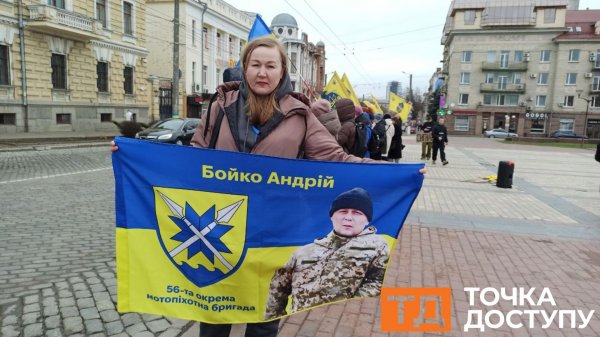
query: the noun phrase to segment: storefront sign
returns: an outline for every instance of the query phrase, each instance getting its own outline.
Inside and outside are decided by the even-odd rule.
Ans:
[[[529,112],[525,114],[525,118],[528,119],[546,119],[547,117],[547,113],[546,113]]]

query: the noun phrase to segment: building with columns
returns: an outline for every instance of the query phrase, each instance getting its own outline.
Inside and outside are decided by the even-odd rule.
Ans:
[[[314,94],[318,98],[318,93],[322,91],[325,84],[325,45],[321,40],[315,44],[308,41],[308,37],[306,33],[302,33],[300,38],[298,38],[299,30],[298,24],[294,17],[286,13],[282,13],[275,16],[272,21],[270,27],[273,33],[277,36],[287,49],[288,57],[288,70],[291,79],[293,90],[303,93],[310,97]],[[305,80],[310,89],[304,84]]]
[[[446,111],[453,112],[445,118],[449,133],[457,134],[480,135],[487,129],[504,128],[521,136],[534,137],[545,137],[557,130],[566,130],[596,138],[600,137],[600,36],[600,10],[578,10],[579,1],[575,0],[528,0],[520,2],[497,0],[453,0],[450,6],[441,42],[444,47],[442,75],[444,81],[442,92],[445,97]]]
[[[179,93],[180,116],[199,117],[202,109],[206,109],[209,98],[214,93],[217,86],[223,82],[223,72],[226,68],[235,66],[239,59],[242,48],[246,43],[249,31],[254,21],[254,15],[237,9],[223,0],[180,0],[179,63],[180,74]],[[173,34],[174,0],[147,0],[147,45],[150,52],[148,59],[148,71],[153,82],[155,96],[152,105],[154,119],[169,117],[172,113],[170,96],[173,73]]]
[[[8,0],[0,2],[0,132],[16,133],[21,132],[84,131],[117,130],[112,121],[122,121],[126,112],[130,110],[139,121],[148,120],[148,92],[145,59],[148,53],[145,47],[145,2],[141,0],[112,1],[106,0],[22,1]]]

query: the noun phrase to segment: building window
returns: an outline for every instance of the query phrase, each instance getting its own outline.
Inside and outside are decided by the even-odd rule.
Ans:
[[[291,66],[290,73],[294,74],[298,72],[297,69],[297,53],[295,52],[291,52]]]
[[[596,91],[594,92],[600,91],[600,76],[594,76],[592,80],[592,91]]]
[[[532,119],[531,124],[530,132],[533,133],[544,133],[545,131],[545,119],[541,119],[537,118],[539,119]]]
[[[473,10],[466,10],[464,13],[464,24],[467,25],[473,25],[475,22],[475,11]]]
[[[470,84],[470,72],[461,72],[460,77],[460,84]]]
[[[97,88],[99,92],[108,92],[108,63],[106,62],[98,62],[97,65]]]
[[[591,105],[591,107],[597,108],[600,107],[600,96],[592,96]]]
[[[71,114],[69,113],[57,113],[56,116],[56,124],[71,124]]]
[[[9,47],[6,45],[0,45],[0,85],[10,85],[10,74],[9,72],[10,68],[9,51]]]
[[[132,18],[133,10],[133,6],[131,3],[127,2],[123,2],[123,18],[124,34],[129,35],[133,35],[133,22]]]
[[[515,51],[514,52],[514,61],[515,63],[519,63],[523,62],[524,58],[524,52],[521,50],[517,50]]]
[[[508,51],[501,51],[500,54],[500,68],[508,68],[508,64],[510,55],[510,52]]]
[[[0,113],[0,125],[16,125],[16,114],[14,113]]]
[[[571,62],[579,62],[580,53],[580,49],[573,49],[569,50],[569,56],[568,61]]]
[[[65,9],[65,0],[48,0],[48,4],[55,7],[63,9]]]
[[[536,97],[536,101],[535,106],[538,107],[544,107],[546,104],[546,96],[544,95],[539,95],[537,96]]]
[[[203,36],[203,40],[204,48],[207,49],[208,49],[208,29],[205,27],[203,27],[202,32]]]
[[[544,23],[554,23],[556,18],[556,8],[545,8],[544,11]]]
[[[133,67],[129,66],[125,66],[123,74],[124,78],[124,88],[125,94],[133,95],[133,80],[134,76],[133,75],[134,71]]]
[[[100,121],[103,122],[111,122],[112,120],[112,113],[101,113],[100,116]]]
[[[203,66],[202,69],[202,80],[203,88],[202,87],[203,91],[205,86],[206,88],[207,83],[207,66]]]
[[[489,84],[494,83],[494,79],[495,75],[494,73],[486,73],[485,82],[487,84]]]
[[[574,103],[574,96],[570,95],[569,96],[565,96],[564,99],[563,106],[566,107],[573,107]]]
[[[487,54],[487,59],[486,57],[487,62],[491,63],[495,63],[496,61],[496,51],[488,51]]]
[[[101,22],[103,27],[105,28],[107,27],[106,12],[106,0],[96,0],[96,19],[100,22]]]
[[[568,73],[567,72],[566,77],[565,85],[576,85],[576,81],[577,73]]]
[[[462,62],[465,63],[471,63],[472,59],[472,51],[463,51],[462,54]]]
[[[545,63],[550,62],[550,50],[543,50],[541,51],[540,52],[540,62],[544,62]]]
[[[191,78],[192,82],[192,87],[193,85],[192,91],[195,92],[196,90],[195,86],[196,82],[196,71],[197,65],[196,67],[196,62],[192,62],[192,74]]]
[[[56,54],[53,53],[51,58],[52,76],[52,84],[54,89],[67,89],[67,82],[66,55]]]
[[[457,131],[469,131],[469,117],[467,116],[457,116],[455,117],[454,130]]]
[[[559,124],[559,130],[564,131],[574,131],[574,119],[560,119]]]
[[[493,94],[485,94],[483,100],[483,104],[485,105],[508,106],[517,106],[518,104],[518,95],[508,94],[497,95]]]
[[[538,79],[537,84],[540,85],[548,85],[548,79],[549,75],[547,72],[543,72],[538,74]]]
[[[218,56],[222,55],[223,51],[222,43],[221,38],[221,33],[217,32],[216,37],[217,41],[217,54]]]
[[[194,20],[192,20],[192,44],[195,48],[196,46],[196,21]]]
[[[522,80],[521,73],[513,73],[512,78],[512,83],[515,84],[521,84],[522,82]]]
[[[461,105],[466,105],[468,104],[469,94],[459,94],[459,100],[458,104]]]

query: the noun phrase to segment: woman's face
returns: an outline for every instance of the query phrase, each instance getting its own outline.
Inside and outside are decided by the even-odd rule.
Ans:
[[[277,87],[282,77],[283,71],[279,51],[275,48],[271,48],[260,46],[252,51],[247,64],[247,68],[245,71],[246,80],[251,90],[258,95],[270,95]]]

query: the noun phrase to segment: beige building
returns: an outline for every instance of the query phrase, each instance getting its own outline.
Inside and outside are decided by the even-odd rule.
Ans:
[[[145,47],[145,2],[138,0],[73,0],[21,1],[9,0],[0,2],[0,132],[94,131],[103,130],[117,130],[111,121],[121,121],[128,110],[140,121],[148,120],[148,104],[149,94],[145,61],[147,54]]]
[[[223,73],[225,69],[235,66],[239,59],[241,50],[246,43],[249,32],[254,20],[254,14],[239,10],[222,0],[197,1],[193,0],[180,0],[179,61],[180,76],[179,91],[179,110],[181,116],[199,117],[202,108],[206,109],[209,100],[216,87],[223,82]],[[155,84],[155,99],[152,105],[152,114],[155,119],[172,116],[170,96],[173,73],[173,34],[174,0],[147,0],[147,19],[146,23],[148,39],[147,47],[150,51],[148,59],[148,71]]]
[[[544,137],[557,130],[565,130],[600,138],[600,60],[600,10],[577,10],[579,1],[557,0],[525,0],[521,1],[493,0],[453,0],[450,6],[442,39],[444,52],[442,73],[435,75],[444,79],[441,91],[444,95],[445,110],[452,113],[445,119],[450,134],[481,135],[484,130],[495,128],[504,128],[523,136]]]
[[[325,84],[325,45],[321,40],[315,44],[308,41],[308,35],[304,32],[299,39],[299,27],[294,17],[286,13],[282,13],[275,16],[272,21],[270,27],[272,31],[286,47],[288,59],[288,71],[292,85],[294,91],[301,92],[310,97],[314,94],[316,96],[322,91]]]

